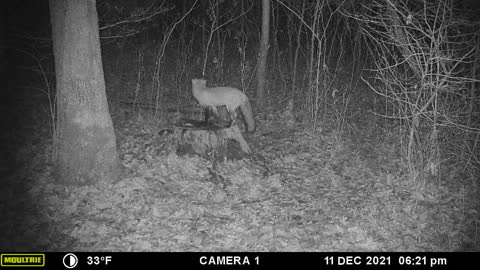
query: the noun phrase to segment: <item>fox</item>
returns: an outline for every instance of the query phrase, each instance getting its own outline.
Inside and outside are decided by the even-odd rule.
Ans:
[[[200,105],[212,110],[216,114],[216,107],[225,105],[230,118],[230,122],[229,126],[231,126],[235,123],[237,116],[236,110],[240,108],[245,123],[247,128],[247,132],[254,133],[256,128],[254,117],[251,105],[248,98],[245,93],[236,88],[230,87],[207,87],[206,84],[207,81],[203,79],[192,79],[192,91],[193,95]]]

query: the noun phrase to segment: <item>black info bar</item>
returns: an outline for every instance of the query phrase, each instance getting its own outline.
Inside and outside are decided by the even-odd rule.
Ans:
[[[119,269],[125,267],[129,269],[153,268],[158,269],[275,269],[281,268],[294,269],[405,269],[413,270],[418,269],[458,269],[479,264],[478,253],[454,252],[449,253],[443,252],[43,252],[23,252],[1,252],[1,268],[13,267],[18,268],[26,267],[30,268],[57,269]]]

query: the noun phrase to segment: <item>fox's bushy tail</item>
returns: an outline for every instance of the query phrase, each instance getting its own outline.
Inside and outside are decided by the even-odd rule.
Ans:
[[[248,99],[246,99],[245,102],[241,103],[240,105],[240,109],[242,113],[244,120],[247,126],[247,131],[252,133],[255,132],[256,127],[255,125],[255,121],[251,105]]]

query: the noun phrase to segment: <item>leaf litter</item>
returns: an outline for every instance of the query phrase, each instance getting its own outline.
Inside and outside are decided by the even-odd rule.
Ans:
[[[340,143],[334,132],[313,136],[296,127],[288,129],[264,131],[249,140],[256,152],[251,158],[238,161],[219,162],[194,156],[179,156],[156,130],[142,121],[129,121],[117,133],[122,163],[129,173],[113,185],[102,185],[64,188],[51,180],[52,165],[43,158],[36,159],[43,168],[40,172],[29,167],[9,179],[12,185],[2,191],[2,212],[9,222],[1,225],[4,232],[0,239],[3,245],[24,249],[95,251],[453,251],[468,247],[479,250],[470,229],[478,220],[478,209],[472,198],[476,192],[469,188],[467,179],[459,180],[452,170],[448,176],[453,179],[418,181],[414,183],[403,173],[400,160],[386,143],[372,141],[369,149],[377,153],[364,153],[347,140]],[[19,188],[23,188],[28,195],[25,199],[16,200],[14,204],[5,202],[20,193]],[[14,213],[19,209],[30,218],[24,220]],[[22,187],[15,180],[21,177]],[[44,151],[50,151],[46,145]]]

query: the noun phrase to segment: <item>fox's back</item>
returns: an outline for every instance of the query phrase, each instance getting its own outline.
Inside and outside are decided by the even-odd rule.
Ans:
[[[240,104],[244,103],[246,99],[246,95],[238,89],[230,87],[206,87],[206,80],[196,79],[192,79],[192,90],[193,94],[200,104],[206,106],[226,106],[232,109],[238,108]]]

